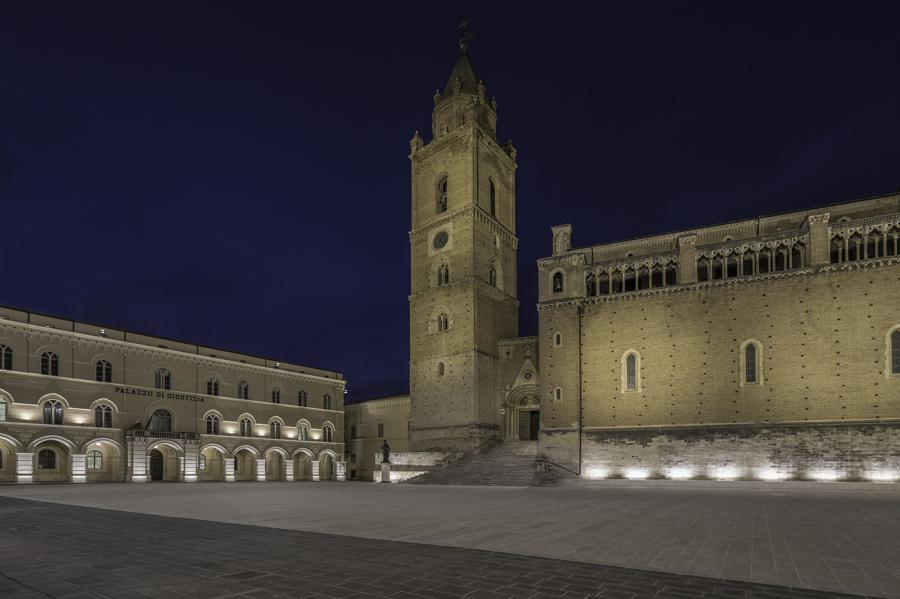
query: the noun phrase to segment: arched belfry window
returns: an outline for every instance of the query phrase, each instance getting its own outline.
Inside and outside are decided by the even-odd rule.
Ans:
[[[900,375],[900,328],[899,328],[893,332],[890,337],[890,348],[891,368],[890,373],[893,375]]]
[[[639,392],[641,388],[641,361],[639,353],[633,350],[629,350],[623,354],[622,361],[622,372],[621,389],[623,393],[628,392]]]
[[[747,340],[740,346],[740,385],[757,385],[762,383],[762,347],[760,343],[754,340]]]
[[[13,366],[13,350],[11,347],[4,345],[0,345],[0,369],[7,370],[12,370]]]
[[[440,313],[437,318],[437,328],[438,332],[445,332],[449,330],[449,319],[448,315],[444,313]]]
[[[446,212],[448,208],[448,180],[446,176],[439,179],[437,190],[437,207],[436,212],[441,213]]]
[[[156,389],[167,390],[171,390],[171,375],[170,371],[164,368],[157,368],[154,372],[154,385]]]
[[[50,351],[41,353],[41,374],[44,375],[59,376],[59,356],[55,353]]]
[[[552,293],[560,293],[564,291],[564,277],[563,273],[558,271],[552,275]]]
[[[98,360],[95,365],[96,382],[112,382],[112,364],[106,360]]]
[[[497,196],[496,187],[493,180],[489,180],[489,209],[491,217],[496,217],[497,205]]]
[[[437,285],[440,286],[448,285],[450,281],[450,272],[449,265],[442,263],[439,267],[437,273]]]

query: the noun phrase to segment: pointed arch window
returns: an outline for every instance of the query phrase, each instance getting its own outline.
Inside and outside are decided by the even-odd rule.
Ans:
[[[622,361],[622,393],[633,392],[639,392],[641,388],[640,374],[641,372],[641,362],[639,353],[633,350],[629,350],[623,354]]]
[[[271,402],[274,403],[280,404],[281,393],[279,387],[276,386],[271,389]]]
[[[48,351],[41,354],[41,374],[44,375],[59,376],[59,357],[56,353]]]
[[[323,408],[327,410],[331,410],[332,408],[332,397],[329,393],[325,393],[323,396]]]
[[[323,430],[323,440],[326,442],[333,442],[334,430],[333,426],[329,423],[324,425]]]
[[[890,352],[891,358],[891,374],[896,375],[900,375],[900,329],[893,331],[890,338],[891,342],[891,348]]]
[[[172,417],[170,412],[165,409],[158,409],[153,412],[150,423],[150,430],[156,432],[172,432]]]
[[[446,313],[439,313],[437,320],[437,326],[438,332],[445,332],[449,330],[449,319]]]
[[[218,416],[210,414],[206,418],[206,434],[216,435],[220,434],[220,420]]]
[[[438,269],[437,276],[437,286],[443,286],[448,285],[450,281],[450,270],[448,264],[441,264]]]
[[[493,180],[489,180],[489,204],[490,214],[492,217],[496,217],[497,203],[497,198],[496,187]]]
[[[55,400],[48,400],[42,406],[43,424],[60,425],[64,424],[63,423],[64,410],[62,402]]]
[[[274,439],[281,439],[281,430],[282,426],[280,422],[276,421],[272,421],[270,424],[270,437]]]
[[[244,380],[240,380],[237,385],[237,390],[238,398],[248,400],[249,398],[249,384]]]
[[[558,332],[554,334],[553,339],[553,345],[556,347],[561,347],[562,343],[562,340],[561,333]]]
[[[98,450],[90,450],[86,456],[86,466],[87,470],[95,471],[99,471],[103,469],[103,457],[102,453]]]
[[[50,449],[42,449],[38,454],[38,469],[43,470],[54,470],[56,467],[56,452]]]
[[[102,428],[112,428],[112,408],[107,405],[100,405],[95,407],[94,411],[95,423],[95,427]]]
[[[308,407],[308,395],[306,391],[301,389],[298,393],[298,405],[301,407]]]
[[[220,387],[220,383],[218,378],[214,376],[210,376],[207,381],[207,395],[215,396],[219,396]]]
[[[562,399],[562,388],[558,387],[554,389],[553,396],[554,401],[561,401]]]
[[[13,349],[6,345],[0,345],[0,369],[5,370],[12,370],[13,366]]]
[[[757,342],[753,340],[747,340],[740,346],[740,379],[741,385],[757,385],[762,383],[762,346]]]
[[[309,440],[309,426],[306,422],[302,422],[298,427],[298,436],[299,440],[304,441]]]
[[[586,276],[586,294],[589,298],[597,295],[597,283],[596,278],[593,272],[589,272]]]
[[[562,272],[555,272],[552,276],[552,293],[560,293],[564,291],[564,276]]]
[[[697,262],[697,280],[701,282],[708,281],[709,279],[709,260],[705,257],[701,257]]]
[[[438,376],[444,376],[445,372],[445,364],[442,362],[438,362]]]
[[[112,366],[109,361],[100,359],[95,363],[95,377],[97,382],[104,382],[108,383],[112,382]]]
[[[493,287],[497,287],[498,282],[498,278],[496,265],[492,263],[489,269],[489,285]]]
[[[438,183],[437,194],[437,203],[436,212],[439,214],[447,211],[448,207],[448,178],[445,176],[440,179]]]
[[[165,390],[171,390],[171,372],[165,368],[157,368],[154,372],[154,385],[156,389]]]
[[[253,424],[250,418],[242,418],[240,421],[240,435],[244,437],[252,437]]]

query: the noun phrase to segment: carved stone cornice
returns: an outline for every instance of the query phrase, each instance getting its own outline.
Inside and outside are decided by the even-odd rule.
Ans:
[[[546,311],[554,311],[571,307],[580,308],[585,302],[585,298],[566,298],[568,299],[563,299],[540,302],[536,305],[539,312]]]
[[[561,265],[583,265],[587,261],[583,250],[573,250],[566,253],[540,259],[537,261],[539,268],[550,268]]]

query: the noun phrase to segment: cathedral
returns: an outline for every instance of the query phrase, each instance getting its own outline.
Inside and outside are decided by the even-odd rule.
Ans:
[[[552,226],[551,255],[537,262],[539,335],[518,337],[516,202],[516,148],[497,139],[497,106],[473,68],[464,39],[446,87],[435,92],[431,136],[427,141],[417,132],[410,141],[411,181],[410,395],[347,406],[349,465],[355,478],[376,479],[374,450],[387,437],[396,451],[392,480],[403,479],[511,441],[536,441],[538,466],[568,475],[589,478],[897,481],[900,474],[900,193],[614,243],[575,246],[572,225]]]

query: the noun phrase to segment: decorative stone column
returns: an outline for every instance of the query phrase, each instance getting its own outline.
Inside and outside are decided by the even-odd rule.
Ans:
[[[33,482],[33,453],[16,453],[16,482],[25,484]]]
[[[697,282],[696,254],[696,244],[697,236],[694,234],[683,236],[678,238],[677,284],[685,284]]]
[[[320,464],[318,460],[314,460],[310,459],[311,473],[311,477],[312,481],[320,481]]]
[[[813,266],[824,265],[830,263],[830,245],[831,241],[829,236],[828,225],[830,217],[830,213],[823,213],[815,215],[808,216],[809,232],[809,242],[807,250],[807,264]]]
[[[224,459],[224,464],[225,482],[235,482],[234,462],[234,458],[226,457]]]
[[[86,458],[85,454],[71,454],[70,464],[71,482],[76,483],[86,483]]]
[[[256,463],[256,482],[266,482],[266,460],[263,458],[255,459]]]
[[[341,481],[346,481],[346,461],[341,461],[339,462],[335,462],[336,474],[336,480]]]
[[[282,480],[289,482],[294,482],[293,460],[285,457],[282,461]]]

